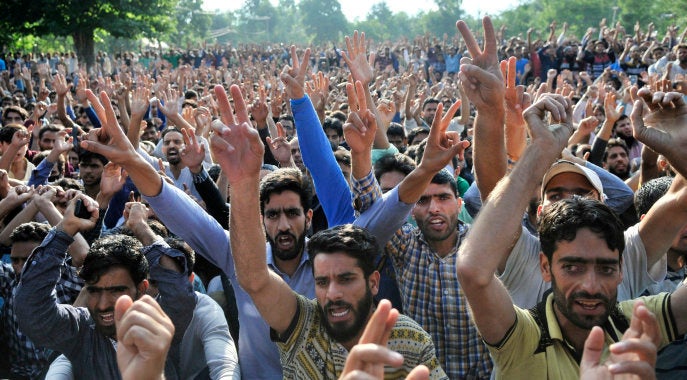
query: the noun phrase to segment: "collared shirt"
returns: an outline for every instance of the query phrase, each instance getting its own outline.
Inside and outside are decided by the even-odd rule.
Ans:
[[[5,263],[0,263],[0,296],[6,300],[2,315],[0,327],[3,335],[3,342],[10,350],[10,358],[11,372],[16,376],[36,378],[49,363],[49,358],[52,351],[46,348],[36,346],[30,339],[19,330],[17,318],[14,312],[14,304],[21,301],[15,299],[12,294],[18,283],[13,268]],[[71,266],[71,258],[64,262],[60,272],[60,279],[55,287],[57,302],[61,304],[72,304],[83,286],[83,280],[78,277],[76,268]]]
[[[121,379],[116,360],[116,342],[95,329],[95,323],[87,309],[58,304],[53,292],[60,275],[60,270],[66,258],[68,246],[73,242],[73,237],[53,228],[40,246],[36,248],[29,258],[23,271],[21,281],[15,291],[15,296],[22,301],[14,305],[20,329],[37,344],[62,353],[72,362],[75,378]]]
[[[461,290],[456,271],[457,251],[469,227],[460,221],[457,226],[459,236],[453,251],[443,258],[433,251],[422,235],[421,231],[408,223],[403,224],[414,204],[407,204],[399,201],[398,186],[388,192],[361,215],[356,223],[365,224],[368,217],[386,220],[386,224],[373,226],[370,230],[380,242],[388,241],[384,251],[392,260],[396,275],[397,285],[401,294],[404,313],[420,324],[430,335],[434,342],[438,360],[450,379],[478,378],[489,379],[492,366],[488,351],[481,339],[470,317],[467,300]],[[361,186],[362,182],[354,181],[354,191]]]
[[[385,252],[393,259],[405,312],[416,321],[432,336],[440,363],[451,379],[474,378],[489,379],[492,367],[488,351],[470,317],[467,300],[461,290],[457,275],[456,267],[458,249],[469,227],[460,221],[458,225],[458,237],[455,248],[443,258],[433,251],[418,228],[406,224],[390,239],[385,248]]]
[[[349,351],[327,333],[319,312],[317,302],[298,295],[297,300],[297,312],[288,330],[277,343],[281,356],[281,361],[284,367],[284,379],[335,379],[341,376]],[[447,379],[446,375],[439,365],[433,348],[431,337],[414,321],[404,315],[400,315],[391,332],[387,345],[389,349],[401,353],[404,357],[403,366],[396,368],[385,365],[385,378],[390,379],[405,378],[410,371],[418,365],[423,364],[430,368],[430,379]]]
[[[581,356],[581,352],[577,353],[566,341],[561,330],[553,308],[553,297],[551,293],[545,301],[545,314],[540,317],[545,318],[550,342],[544,349],[540,349],[540,337],[543,326],[539,325],[530,311],[514,306],[516,314],[516,322],[499,345],[489,347],[495,362],[495,373],[497,379],[564,379],[579,380],[579,365],[575,356]],[[658,321],[661,339],[659,343],[659,349],[677,338],[677,327],[671,313],[670,308],[669,294],[663,293],[655,296],[641,298],[649,310],[654,313]],[[605,326],[605,357],[609,345],[621,337],[623,332],[610,320]],[[631,300],[618,303],[618,311],[630,322],[634,303],[638,300]]]

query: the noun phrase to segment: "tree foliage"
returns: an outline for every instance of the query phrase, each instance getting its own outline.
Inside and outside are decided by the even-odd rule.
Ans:
[[[116,37],[134,37],[141,32],[151,36],[171,30],[174,24],[170,15],[178,0],[127,0],[123,1],[107,0],[94,1],[74,0],[34,0],[30,1],[12,0],[5,0],[0,3],[0,25],[5,27],[5,36],[14,33],[22,34],[68,36],[73,38],[78,55],[84,58],[90,67],[94,62],[93,39],[95,29],[102,29]]]

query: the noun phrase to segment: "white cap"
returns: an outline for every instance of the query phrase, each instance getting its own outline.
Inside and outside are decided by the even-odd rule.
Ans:
[[[546,186],[550,180],[559,174],[568,172],[580,174],[585,177],[598,193],[600,197],[600,200],[605,201],[605,196],[603,190],[603,186],[599,177],[594,171],[586,167],[571,161],[563,160],[559,160],[553,164],[543,177],[541,189],[541,198],[543,201],[545,192]]]

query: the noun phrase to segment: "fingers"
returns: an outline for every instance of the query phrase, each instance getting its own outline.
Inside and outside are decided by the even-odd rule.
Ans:
[[[593,327],[585,342],[583,353],[580,365],[580,371],[583,373],[591,368],[598,366],[600,361],[604,346],[604,332],[600,327],[597,326]]]
[[[232,107],[230,103],[226,92],[223,86],[217,85],[215,88],[215,93],[217,98],[218,106],[220,113],[221,122],[225,125],[232,125],[236,124]]]
[[[231,95],[234,102],[234,106],[236,114],[236,118],[238,119],[238,123],[250,123],[250,119],[247,106],[242,93],[238,85],[232,85],[230,88]]]
[[[429,370],[425,365],[420,365],[416,367],[407,375],[406,380],[429,380],[430,371]]]
[[[496,58],[497,49],[496,42],[496,34],[492,23],[490,17],[487,16],[483,18],[482,23],[484,31],[484,36],[485,40],[484,45],[484,53],[491,57]]]
[[[467,25],[463,20],[458,20],[456,25],[463,38],[465,42],[471,57],[476,57],[482,54],[482,52],[479,46],[472,33]]]

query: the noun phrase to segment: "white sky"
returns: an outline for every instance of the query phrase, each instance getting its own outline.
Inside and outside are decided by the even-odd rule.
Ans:
[[[464,0],[461,7],[470,15],[475,16],[479,15],[492,14],[515,7],[522,0]],[[387,0],[386,3],[393,12],[399,12],[403,11],[412,16],[422,10],[436,9],[436,5],[430,0],[419,1],[417,0]],[[342,6],[342,10],[345,16],[351,21],[357,18],[363,19],[369,11],[371,5],[381,1],[373,0],[339,0]],[[222,11],[229,10],[235,10],[243,6],[244,0],[204,0],[204,9],[210,11],[218,10]],[[270,0],[274,5],[278,5],[278,0]]]

